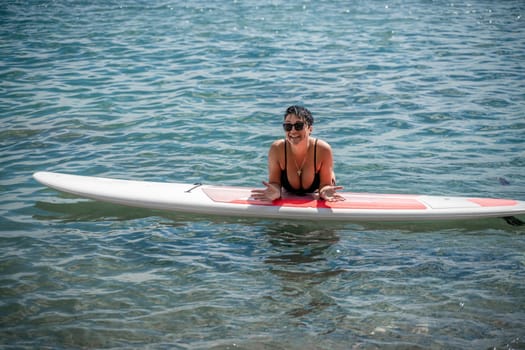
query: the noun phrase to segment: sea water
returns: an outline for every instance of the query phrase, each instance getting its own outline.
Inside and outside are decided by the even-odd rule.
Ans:
[[[141,180],[257,186],[266,178],[266,151],[273,140],[284,137],[280,126],[285,108],[292,104],[304,104],[315,114],[314,135],[332,144],[338,183],[350,191],[501,197],[525,200],[525,3],[521,1],[242,1],[3,1],[0,11],[0,340],[2,348],[275,349],[525,349],[525,230],[495,219],[462,222],[377,224],[371,223],[324,224],[312,222],[185,215],[121,207],[62,195],[33,181],[31,173],[42,170]]]

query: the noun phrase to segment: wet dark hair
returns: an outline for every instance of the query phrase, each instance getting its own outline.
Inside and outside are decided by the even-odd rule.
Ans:
[[[298,117],[304,120],[309,126],[313,125],[314,121],[314,119],[310,111],[306,108],[302,106],[294,105],[287,108],[286,111],[284,115],[284,119],[290,114],[296,115]]]

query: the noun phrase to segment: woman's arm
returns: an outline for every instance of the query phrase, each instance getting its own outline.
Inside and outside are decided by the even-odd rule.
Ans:
[[[268,154],[268,182],[264,181],[262,183],[267,188],[263,189],[254,189],[252,192],[252,198],[260,200],[268,200],[272,201],[281,198],[281,170],[280,159],[279,155],[285,151],[280,152],[284,143],[283,140],[278,140],[273,143],[270,148]]]
[[[329,201],[342,201],[346,199],[339,194],[335,191],[343,189],[343,186],[335,186],[335,174],[333,168],[333,157],[331,148],[329,144],[319,139],[318,144],[318,154],[320,162],[320,166],[319,170],[320,176],[320,181],[319,194],[320,198]]]

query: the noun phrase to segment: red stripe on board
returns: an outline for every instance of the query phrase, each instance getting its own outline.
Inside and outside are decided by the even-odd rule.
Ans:
[[[502,199],[480,198],[469,198],[468,200],[479,205],[483,207],[488,207],[509,206],[515,206],[518,202],[514,200]]]
[[[249,189],[229,187],[210,187],[202,189],[213,201],[227,203],[266,206],[286,207],[307,208],[355,209],[398,210],[424,210],[428,208],[412,196],[398,195],[364,195],[347,197],[346,201],[334,202],[327,202],[323,200],[316,200],[310,196],[298,197],[284,198],[271,202],[260,201],[249,199],[251,192]]]
[[[327,205],[332,208],[357,209],[380,209],[403,210],[424,210],[428,208],[425,205],[416,199],[406,198],[379,198],[365,197],[361,199],[352,198],[352,199],[340,202],[326,202]]]
[[[327,202],[322,200],[302,199],[297,199],[281,199],[271,202],[267,202],[251,200],[237,200],[229,201],[229,203],[256,205],[287,207],[310,208],[352,209],[401,210],[422,210],[427,209],[425,205],[418,201],[413,199],[396,199],[392,198],[370,199],[354,199],[337,202]]]

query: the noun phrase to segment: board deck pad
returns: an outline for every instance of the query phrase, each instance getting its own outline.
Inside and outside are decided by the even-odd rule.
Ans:
[[[518,204],[516,200],[501,199],[485,198],[469,198],[469,200],[477,204],[482,207],[495,207],[510,206],[514,206]]]
[[[258,205],[267,206],[290,207],[317,208],[361,209],[406,210],[410,209],[415,210],[424,210],[428,207],[412,196],[403,195],[397,196],[392,195],[342,194],[345,198],[345,201],[331,202],[316,199],[312,195],[298,196],[290,196],[276,200],[272,202],[256,200],[250,197],[251,190],[231,187],[207,187],[202,190],[214,201],[229,203]]]

